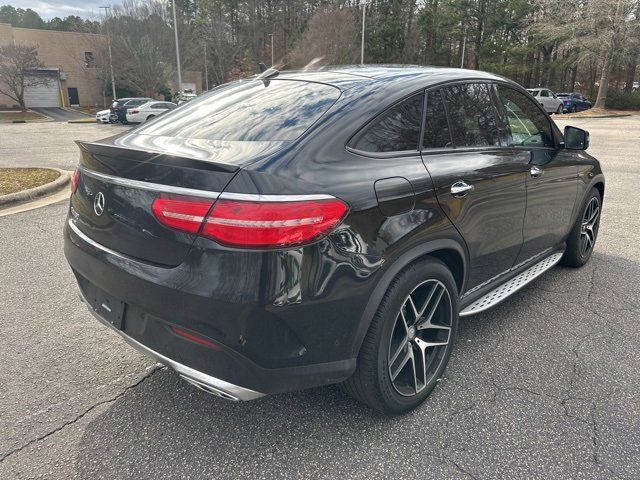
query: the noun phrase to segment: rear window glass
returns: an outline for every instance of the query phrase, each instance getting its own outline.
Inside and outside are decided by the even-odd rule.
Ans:
[[[286,80],[251,80],[229,84],[188,102],[172,112],[162,116],[152,124],[144,124],[136,133],[151,135],[230,141],[289,141],[297,138],[326,112],[340,96],[340,90],[333,86],[316,83]]]
[[[457,85],[448,86],[443,88],[444,98],[450,119],[454,145],[458,147],[472,147],[499,146],[499,132],[493,103],[490,93],[486,84],[465,83]]]
[[[423,95],[419,94],[393,107],[376,119],[353,139],[350,146],[358,150],[368,152],[387,152],[414,151],[418,149],[423,101]]]
[[[440,90],[436,90],[428,93],[425,115],[425,125],[423,141],[423,148],[437,148],[452,147],[452,141],[450,133],[445,109]]]

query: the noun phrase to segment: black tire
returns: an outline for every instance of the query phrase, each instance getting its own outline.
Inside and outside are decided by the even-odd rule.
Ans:
[[[156,116],[154,115],[149,115],[146,119],[146,121],[148,121]]]
[[[567,247],[561,260],[562,264],[567,266],[576,268],[581,267],[587,263],[591,256],[596,242],[599,229],[600,220],[602,205],[602,201],[600,193],[594,186],[586,197],[581,206],[580,212],[570,233],[567,240]],[[597,212],[596,217],[591,228],[582,228],[585,221],[591,216],[590,212],[594,202],[597,206]],[[585,236],[591,238],[591,241],[585,240]],[[588,248],[584,248],[588,243]]]
[[[577,109],[575,105],[573,105],[570,110],[570,113],[576,113],[577,111]]]
[[[340,386],[345,392],[372,408],[386,414],[400,414],[416,408],[425,400],[437,384],[445,369],[451,354],[458,327],[458,292],[454,278],[445,264],[433,257],[410,265],[393,280],[373,318],[360,350],[355,373]],[[424,299],[424,315],[406,330],[404,348],[401,341],[394,344],[397,334],[409,321],[399,327],[397,322],[404,321],[407,304],[410,296]],[[423,322],[433,308],[434,314],[431,326],[416,330],[415,325]],[[428,346],[422,350],[415,342],[444,342],[446,337],[447,345]],[[400,352],[398,360],[392,361],[393,352]],[[393,381],[390,365],[397,371]],[[396,368],[404,359],[405,367]],[[420,352],[427,352],[420,357]],[[403,394],[401,388],[406,388]]]
[[[555,113],[558,114],[562,114],[563,112],[563,105],[561,105],[563,104],[559,105]]]

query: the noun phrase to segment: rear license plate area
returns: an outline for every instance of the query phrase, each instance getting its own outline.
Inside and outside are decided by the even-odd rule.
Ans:
[[[107,321],[117,329],[122,330],[124,326],[124,319],[126,307],[125,302],[119,300],[93,285],[89,285],[86,291],[86,298],[93,310],[101,317]]]

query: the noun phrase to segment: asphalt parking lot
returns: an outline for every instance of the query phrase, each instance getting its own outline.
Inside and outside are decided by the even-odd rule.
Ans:
[[[570,123],[591,131],[591,153],[602,161],[607,181],[600,235],[591,263],[579,270],[556,267],[491,311],[462,319],[456,349],[440,386],[420,409],[399,418],[385,418],[358,404],[333,386],[235,404],[207,395],[140,355],[91,317],[77,297],[75,282],[62,254],[62,227],[67,208],[66,201],[0,219],[0,478],[151,478],[352,478],[591,479],[640,479],[640,248],[637,238],[640,227],[640,158],[640,116],[577,120]],[[43,123],[0,126],[0,166],[52,166],[71,170],[79,158],[73,139],[96,139],[121,131],[124,127]]]

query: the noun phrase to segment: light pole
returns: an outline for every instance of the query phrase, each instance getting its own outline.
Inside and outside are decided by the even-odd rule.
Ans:
[[[208,68],[207,49],[207,45],[205,41],[204,46],[204,60],[205,78],[205,82],[207,92],[209,90],[208,73]]]
[[[178,37],[176,13],[175,0],[172,0],[173,13],[174,29],[175,42],[177,65],[178,87],[178,92],[180,92],[182,88],[181,65],[180,58]]]
[[[466,45],[466,29],[463,34],[463,42],[461,58],[461,64],[460,68],[464,68],[464,61]]]
[[[266,35],[270,36],[271,42],[271,65],[269,66],[273,67],[274,61],[274,37],[275,33],[269,33]]]
[[[362,18],[362,25],[361,46],[361,60],[360,64],[363,65],[364,63],[364,51],[365,29],[365,21],[366,7],[368,4],[368,2],[365,2],[361,5],[363,5]]]
[[[110,6],[100,6],[101,9],[105,9],[105,23],[107,24],[106,28],[107,32],[107,39],[109,60],[110,72],[112,91],[112,100],[116,101],[116,90],[114,76],[112,57],[111,43],[110,38],[110,33],[107,21],[107,15],[110,14]]]

